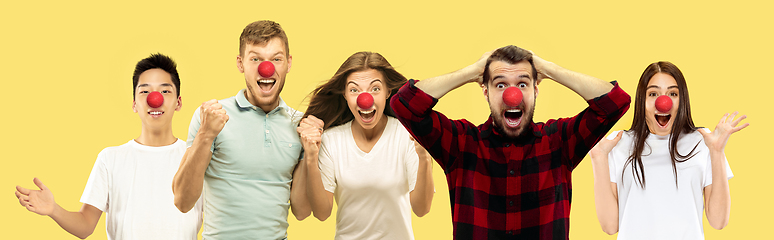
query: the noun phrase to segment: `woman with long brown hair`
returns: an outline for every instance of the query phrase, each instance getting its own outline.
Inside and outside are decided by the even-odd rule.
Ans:
[[[613,133],[598,143],[590,152],[594,173],[595,202],[598,219],[604,231],[609,234],[618,233],[618,239],[704,239],[702,213],[706,210],[707,220],[713,228],[721,229],[727,225],[730,212],[730,195],[728,181],[733,175],[724,154],[724,149],[730,135],[746,127],[749,123],[738,125],[746,116],[735,118],[738,112],[724,115],[713,131],[698,128],[693,124],[687,85],[682,72],[672,63],[663,61],[650,64],[641,76],[637,87],[633,121],[629,131]]]
[[[414,239],[411,224],[411,210],[420,217],[429,212],[434,191],[432,177],[432,160],[426,150],[411,140],[408,131],[395,119],[388,100],[408,80],[391,66],[382,55],[371,52],[358,52],[349,57],[341,66],[332,78],[314,90],[307,110],[298,130],[303,142],[307,167],[307,192],[315,217],[323,221],[331,215],[334,196],[338,205],[336,239]]]

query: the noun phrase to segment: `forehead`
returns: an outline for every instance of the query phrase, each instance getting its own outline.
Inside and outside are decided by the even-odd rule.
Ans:
[[[675,78],[668,74],[663,73],[659,72],[654,75],[649,81],[647,85],[648,87],[655,86],[665,89],[671,86],[677,86],[677,84]]]
[[[255,53],[260,54],[269,54],[274,55],[278,53],[285,54],[285,50],[286,50],[284,42],[278,37],[274,37],[265,42],[259,43],[246,43],[245,50],[245,54]]]
[[[147,70],[141,74],[140,74],[137,85],[138,85],[138,89],[142,85],[146,84],[152,86],[156,86],[164,84],[169,84],[174,86],[171,75],[165,71],[159,68],[156,68]]]
[[[532,79],[532,67],[530,63],[526,60],[522,60],[514,64],[512,64],[502,61],[494,61],[490,63],[489,67],[489,71],[492,78],[499,76],[513,77],[517,77],[520,75],[526,74]]]
[[[376,84],[381,84],[384,79],[383,75],[380,71],[373,69],[369,69],[365,70],[351,73],[347,78],[346,84],[353,82],[359,86],[364,86],[369,85],[375,80],[382,80],[375,83]]]

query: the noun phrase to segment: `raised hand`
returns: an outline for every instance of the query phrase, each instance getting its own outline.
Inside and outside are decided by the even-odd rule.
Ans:
[[[742,115],[741,117],[734,119],[738,113],[736,111],[730,115],[727,112],[721,119],[713,132],[706,128],[698,130],[703,136],[706,146],[712,151],[723,151],[731,134],[739,131],[749,126],[749,123],[745,123],[741,125],[739,125],[741,121],[747,117],[746,115]]]
[[[19,199],[20,204],[28,210],[37,214],[47,216],[52,214],[56,205],[53,194],[38,178],[34,178],[33,181],[37,186],[40,190],[27,189],[20,186],[16,186],[15,196]]]
[[[215,99],[205,102],[201,105],[200,110],[201,126],[200,131],[213,135],[212,137],[217,136],[223,128],[229,119],[229,117],[226,112],[222,107],[222,105]]]
[[[491,51],[484,53],[475,63],[467,67],[472,69],[472,71],[479,73],[469,80],[472,82],[476,82],[481,86],[483,87],[483,73],[485,69],[486,65],[486,63],[489,57],[494,51]]]
[[[410,140],[414,143],[415,149],[420,161],[428,161],[428,162],[432,160],[432,158],[428,151],[412,137],[410,137]]]
[[[614,133],[612,133],[598,142],[590,151],[591,156],[593,161],[595,159],[600,159],[599,156],[604,156],[608,155],[611,150],[615,147],[622,137],[623,131],[617,131]],[[603,158],[606,160],[608,158]]]
[[[310,115],[303,119],[297,128],[297,132],[299,133],[304,150],[305,154],[309,154],[315,157],[319,151],[319,149],[321,142],[321,135],[323,131],[324,122],[318,118],[312,115]]]

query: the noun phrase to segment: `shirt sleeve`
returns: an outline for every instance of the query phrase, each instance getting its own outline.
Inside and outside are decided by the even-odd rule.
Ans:
[[[426,148],[431,155],[443,169],[448,169],[456,163],[456,160],[462,156],[462,151],[466,145],[465,141],[467,137],[478,138],[478,130],[476,126],[466,120],[450,120],[444,115],[432,109],[438,101],[415,86],[416,81],[412,79],[403,86],[390,100],[390,105],[394,112],[397,118],[408,131],[422,146]]]
[[[186,143],[186,147],[188,148],[192,146],[199,129],[201,125],[200,108],[197,108],[194,113],[191,122],[189,126],[188,137]],[[215,141],[213,141],[213,143],[209,150],[212,152],[214,152]]]
[[[100,152],[94,165],[81,198],[80,202],[90,205],[104,212],[107,212],[109,207],[108,203],[109,197],[110,184],[109,180],[110,178],[107,166],[106,165],[107,149]]]
[[[334,164],[331,158],[330,153],[328,149],[330,146],[335,146],[335,143],[332,145],[329,143],[336,140],[329,139],[324,132],[321,145],[318,155],[318,165],[321,175],[321,179],[325,190],[329,192],[334,193],[337,186],[335,178]]]
[[[577,115],[573,117],[546,121],[547,133],[558,131],[565,161],[565,163],[572,171],[587,154],[590,149],[606,134],[627,111],[631,100],[629,95],[620,88],[616,81],[611,82],[614,86],[611,91],[601,96],[587,101],[589,106]]]
[[[413,191],[415,188],[417,180],[418,164],[418,155],[415,147],[413,141],[404,141],[408,143],[407,149],[404,155],[404,160],[409,191],[409,192]]]
[[[706,187],[712,184],[712,167],[711,160],[709,154],[707,154],[707,165],[705,171],[705,175],[704,180],[703,187]],[[734,176],[731,170],[726,157],[724,155],[724,163],[725,163],[727,179],[729,179],[729,180],[734,177]]]

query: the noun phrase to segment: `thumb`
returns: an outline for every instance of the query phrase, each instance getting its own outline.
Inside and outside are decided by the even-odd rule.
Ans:
[[[623,131],[619,130],[616,135],[614,139],[613,137],[613,141],[617,143],[622,137]]]
[[[708,137],[711,133],[711,131],[707,128],[701,128],[697,131],[704,137]]]
[[[41,180],[37,178],[34,178],[34,182],[38,187],[39,188],[41,189],[39,190],[48,190],[47,186],[43,184]]]

